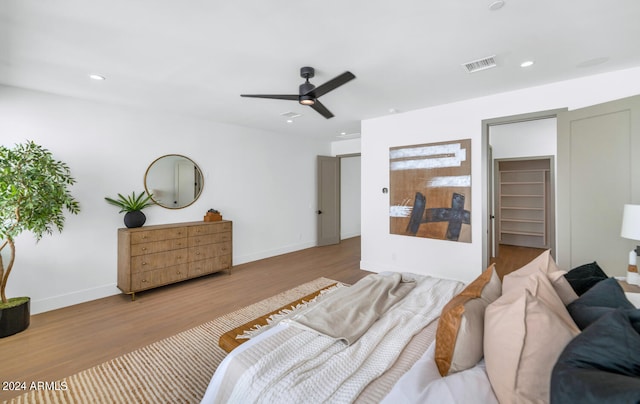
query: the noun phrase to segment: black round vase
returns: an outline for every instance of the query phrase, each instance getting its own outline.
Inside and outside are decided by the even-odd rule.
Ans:
[[[146,217],[142,211],[132,211],[126,213],[124,217],[124,223],[127,228],[133,228],[142,227],[146,220]]]
[[[19,333],[27,329],[30,323],[30,299],[26,299],[25,302],[17,306],[0,309],[0,338],[2,338]]]

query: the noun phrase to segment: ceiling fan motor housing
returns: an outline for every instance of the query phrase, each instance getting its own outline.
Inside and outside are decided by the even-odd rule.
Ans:
[[[315,85],[307,81],[299,86],[299,94],[302,95],[307,94],[313,90],[315,89]]]
[[[314,68],[312,67],[302,67],[300,70],[300,76],[306,79],[313,78],[315,74]]]

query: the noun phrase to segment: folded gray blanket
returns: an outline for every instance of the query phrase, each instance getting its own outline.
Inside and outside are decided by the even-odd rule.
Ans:
[[[416,285],[415,279],[404,279],[399,272],[386,276],[375,274],[369,275],[350,287],[340,289],[334,292],[325,300],[307,309],[296,315],[289,321],[291,325],[315,331],[335,339],[343,340],[349,345],[355,342],[369,329],[372,324],[390,308],[405,297]]]

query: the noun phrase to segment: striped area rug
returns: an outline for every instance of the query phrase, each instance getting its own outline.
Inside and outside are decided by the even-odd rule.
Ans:
[[[180,333],[51,384],[28,392],[9,401],[10,404],[33,403],[162,403],[199,403],[217,366],[226,357],[226,352],[218,346],[219,337],[227,331],[246,323],[275,309],[336,282],[326,278],[319,278],[186,331]]]

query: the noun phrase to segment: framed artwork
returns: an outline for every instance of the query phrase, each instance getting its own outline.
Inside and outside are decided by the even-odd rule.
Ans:
[[[461,242],[471,242],[471,139],[389,148],[390,165],[390,211],[390,234],[430,238]]]

